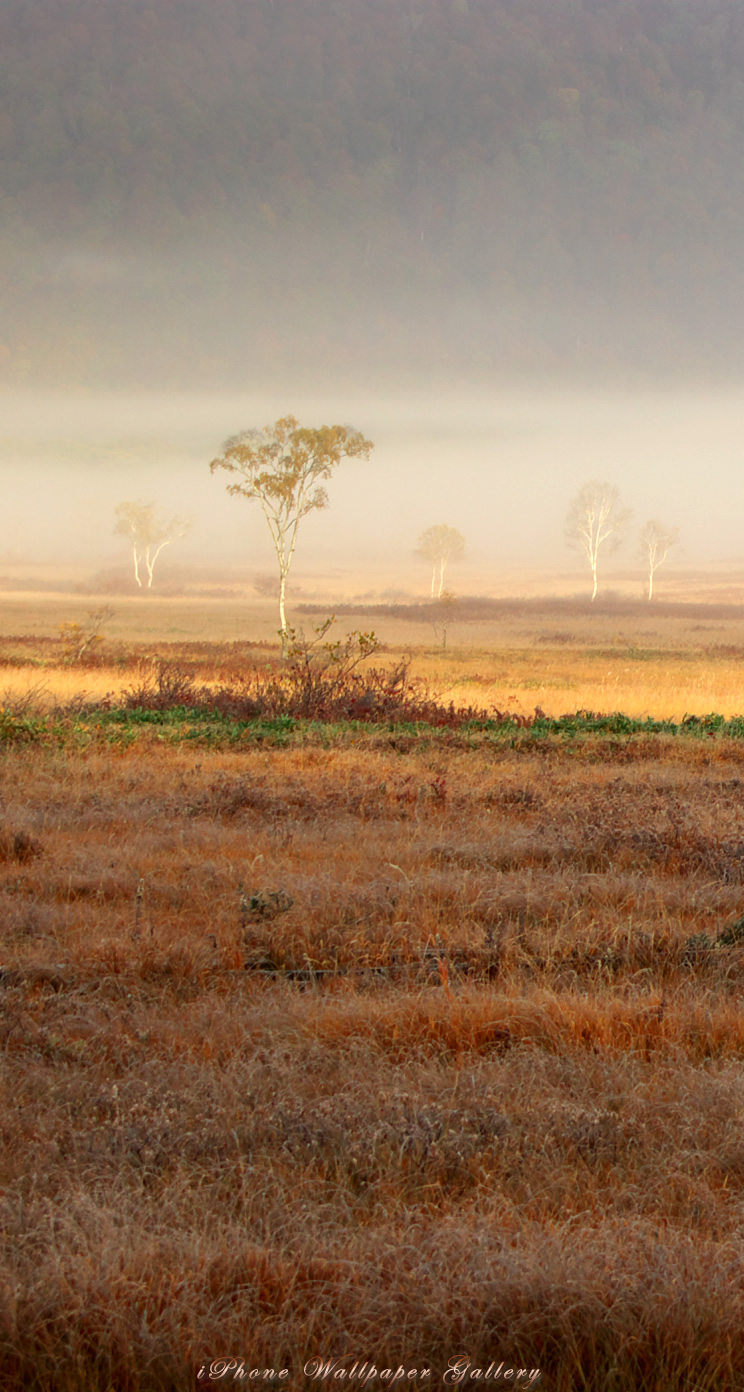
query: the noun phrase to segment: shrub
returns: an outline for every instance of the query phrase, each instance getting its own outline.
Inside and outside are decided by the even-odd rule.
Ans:
[[[371,665],[370,660],[380,649],[375,633],[355,630],[342,640],[327,637],[335,620],[331,617],[317,627],[310,638],[289,629],[287,657],[212,684],[197,684],[195,668],[159,659],[148,659],[138,665],[139,680],[122,694],[125,710],[165,711],[176,708],[206,711],[237,720],[256,718],[276,719],[282,717],[329,722],[352,720],[373,723],[406,723],[455,728],[474,723],[531,725],[533,719],[473,706],[456,707],[452,701],[445,705],[432,694],[423,680],[411,675],[409,659],[403,659],[388,667]]]

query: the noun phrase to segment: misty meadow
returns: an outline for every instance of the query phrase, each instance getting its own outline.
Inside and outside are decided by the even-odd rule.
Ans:
[[[222,1385],[534,1386],[558,1392],[735,1392],[744,1385],[744,1013],[744,563],[742,554],[744,14],[729,0],[0,0],[0,458],[5,482],[0,568],[0,1387],[18,1392],[185,1392]]]

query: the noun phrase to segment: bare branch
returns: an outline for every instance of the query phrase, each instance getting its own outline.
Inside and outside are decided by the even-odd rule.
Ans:
[[[651,600],[653,596],[653,585],[655,572],[664,561],[671,547],[677,542],[679,535],[679,527],[667,527],[658,520],[654,519],[647,522],[642,529],[639,540],[639,552],[646,565],[649,580],[648,599]]]

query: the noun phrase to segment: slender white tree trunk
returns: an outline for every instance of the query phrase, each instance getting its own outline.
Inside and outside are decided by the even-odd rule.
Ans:
[[[443,590],[445,569],[446,565],[446,559],[442,559],[440,563],[439,588],[438,589],[438,598],[441,598]]]
[[[142,584],[139,573],[139,562],[136,541],[133,546],[134,569],[136,582],[141,588]]]
[[[154,567],[160,553],[169,542],[168,539],[160,543],[151,558],[149,545],[146,552],[146,562],[149,579],[148,580],[148,588],[152,587],[154,575]]]
[[[595,558],[592,563],[593,583],[593,590],[591,598],[592,602],[596,597],[598,586],[597,563]]]
[[[434,562],[432,570],[431,591],[431,598],[435,598],[436,584],[436,562]]]
[[[652,566],[649,571],[649,581],[648,598],[649,602],[652,599],[654,570]]]
[[[280,565],[279,607],[282,652],[282,656],[286,658],[288,643],[285,602],[286,598],[286,587],[287,573],[284,567]]]
[[[286,584],[296,544],[300,512],[289,522],[273,514],[264,501],[262,501],[263,510],[271,533],[278,561],[280,582],[279,591],[280,632],[281,636],[281,654],[284,659],[287,655],[289,643],[286,616]]]

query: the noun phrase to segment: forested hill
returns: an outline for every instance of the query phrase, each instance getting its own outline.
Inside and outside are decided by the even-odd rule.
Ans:
[[[0,0],[2,246],[0,367],[9,381],[86,380],[240,381],[248,374],[295,370],[421,371],[655,369],[730,373],[744,369],[744,7],[740,0]]]

